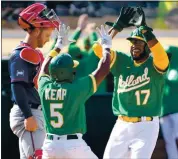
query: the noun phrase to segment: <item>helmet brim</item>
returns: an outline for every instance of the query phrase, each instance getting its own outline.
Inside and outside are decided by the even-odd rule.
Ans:
[[[137,36],[132,36],[134,37],[129,37],[126,39],[130,41],[135,39],[137,40],[140,40],[145,42],[144,38]]]

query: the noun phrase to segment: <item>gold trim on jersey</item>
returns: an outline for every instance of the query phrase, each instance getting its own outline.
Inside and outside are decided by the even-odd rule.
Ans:
[[[95,77],[91,74],[89,76],[91,77],[93,84],[93,88],[94,92],[93,90],[94,94],[97,90],[97,86]]]
[[[114,64],[116,60],[116,56],[117,56],[115,51],[111,50],[111,57],[113,57],[111,60],[111,61],[110,67],[111,69]]]
[[[166,72],[166,70],[164,71],[159,70],[155,65],[153,61],[153,65],[156,71],[161,74],[165,74]]]

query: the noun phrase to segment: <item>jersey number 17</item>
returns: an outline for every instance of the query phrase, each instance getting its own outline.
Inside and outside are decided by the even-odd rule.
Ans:
[[[148,101],[150,94],[150,90],[149,89],[147,90],[137,90],[135,93],[137,104],[138,105],[146,105]],[[145,95],[144,98],[143,103],[140,98],[141,95]]]

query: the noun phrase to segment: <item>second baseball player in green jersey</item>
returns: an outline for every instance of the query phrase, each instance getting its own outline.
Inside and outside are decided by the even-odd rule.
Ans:
[[[44,117],[46,121],[46,128],[47,133],[62,135],[65,134],[71,134],[80,133],[84,134],[86,131],[86,121],[85,108],[84,104],[86,100],[86,98],[89,98],[93,93],[95,91],[93,86],[94,86],[92,79],[94,79],[90,76],[87,76],[81,79],[77,80],[73,84],[69,83],[59,83],[51,81],[50,77],[48,76],[42,76],[39,82],[40,87],[39,94],[40,92],[40,97],[42,100],[43,109]],[[71,116],[74,116],[72,121],[70,120]],[[50,118],[50,122],[47,122],[49,120]]]
[[[153,58],[150,56],[147,60],[147,61],[140,65],[136,65],[129,55],[120,52],[116,52],[116,56],[114,64],[111,69],[112,74],[113,72],[114,78],[114,88],[113,101],[113,106],[112,106],[114,114],[117,116],[119,115],[123,115],[132,117],[139,116],[158,116],[160,113],[161,102],[162,98],[161,93],[163,91],[164,79],[162,74],[157,71],[153,64]]]
[[[178,106],[174,105],[177,103],[178,99],[178,65],[177,61],[178,57],[178,47],[173,46],[169,46],[166,50],[166,52],[171,54],[171,60],[169,68],[166,74],[164,91],[163,100],[163,105],[161,113],[162,116],[174,113],[178,113]]]

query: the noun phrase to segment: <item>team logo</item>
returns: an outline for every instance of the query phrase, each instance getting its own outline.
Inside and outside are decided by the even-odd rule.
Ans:
[[[17,70],[16,75],[17,76],[24,76],[24,70]]]
[[[126,80],[124,80],[122,75],[119,76],[118,87],[118,88],[117,92],[119,93],[124,92],[128,92],[135,89],[139,88],[149,83],[150,81],[150,77],[148,77],[148,69],[147,66],[144,70],[144,73],[140,76],[135,77],[135,75],[131,75],[126,77]]]

